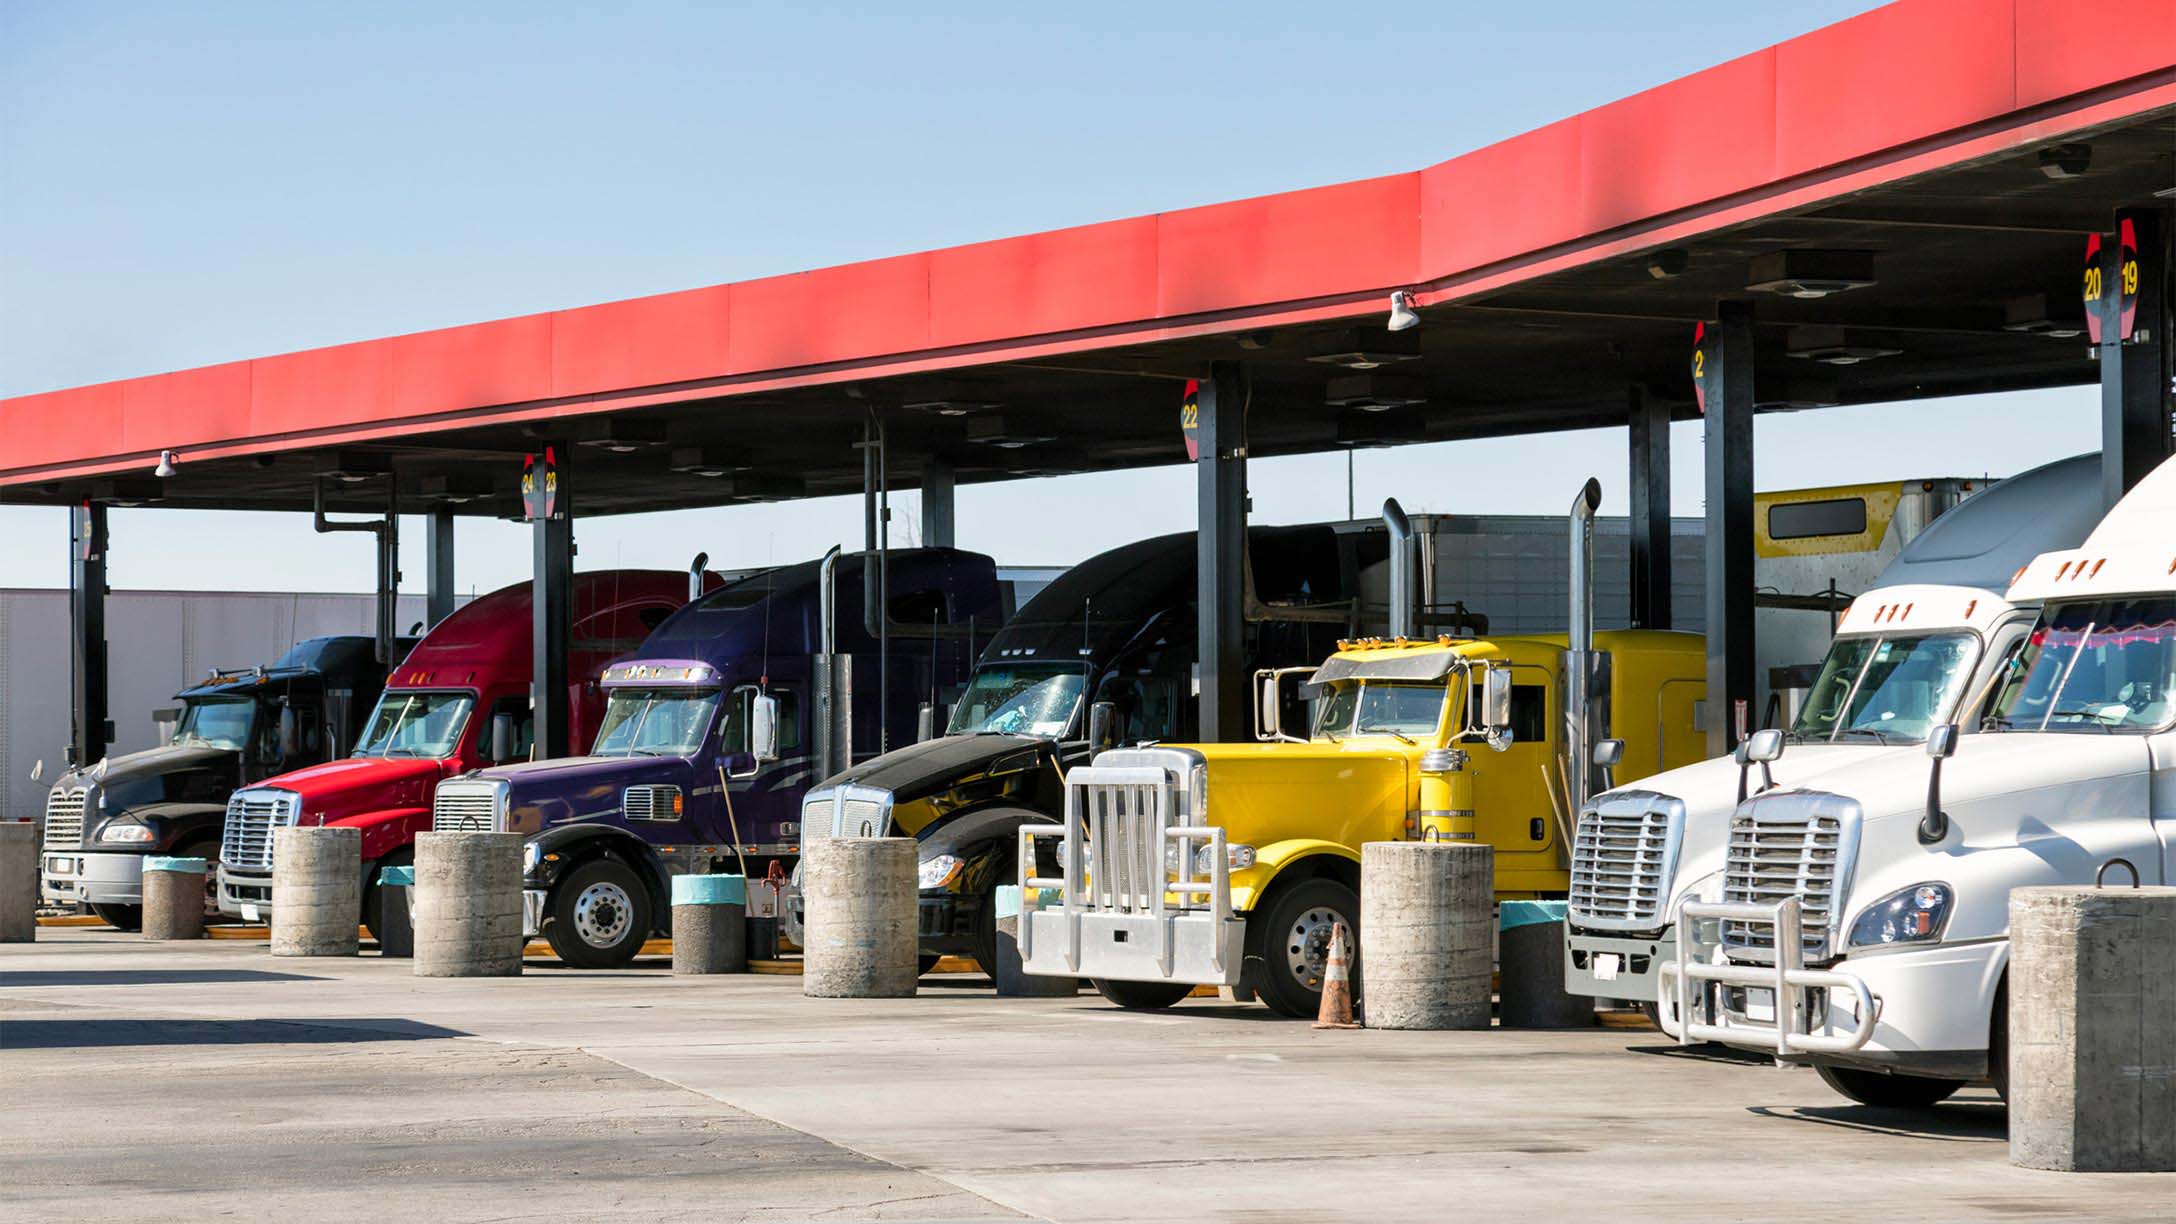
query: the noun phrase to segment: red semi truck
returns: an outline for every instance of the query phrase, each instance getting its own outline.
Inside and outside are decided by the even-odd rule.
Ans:
[[[490,593],[457,610],[429,632],[391,676],[350,757],[280,775],[231,793],[217,874],[220,911],[254,921],[264,917],[271,905],[272,831],[275,827],[333,825],[361,828],[365,924],[377,930],[379,869],[412,862],[414,834],[431,829],[433,792],[438,780],[503,762],[528,759],[531,743],[532,614],[530,584],[522,583]],[[574,577],[569,742],[589,743],[605,705],[598,681],[606,663],[639,647],[654,627],[687,601],[693,588],[716,586],[717,576],[691,572],[621,570],[583,573]]]

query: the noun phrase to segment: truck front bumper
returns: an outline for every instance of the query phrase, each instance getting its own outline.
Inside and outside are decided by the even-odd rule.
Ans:
[[[1245,919],[1240,915],[1220,918],[1208,911],[1178,911],[1159,916],[1148,913],[1129,914],[1103,910],[1053,908],[1027,913],[1019,938],[1023,972],[1032,975],[1231,986],[1239,984],[1245,945]]]
[[[544,889],[525,889],[522,895],[523,909],[523,934],[525,938],[533,938],[541,933],[541,924],[548,894]]]
[[[142,901],[141,877],[144,854],[88,853],[81,851],[42,852],[40,860],[40,899],[49,904],[73,904],[140,905]]]
[[[222,914],[250,921],[262,920],[270,914],[272,895],[272,877],[268,874],[248,874],[231,871],[222,865],[217,872],[217,905]]]
[[[1673,926],[1652,937],[1584,931],[1567,927],[1566,992],[1579,996],[1649,1003],[1658,1001],[1660,969],[1664,963],[1678,959],[1677,929]]]

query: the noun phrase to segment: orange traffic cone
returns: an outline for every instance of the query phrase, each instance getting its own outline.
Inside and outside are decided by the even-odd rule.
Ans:
[[[1350,1029],[1360,1027],[1354,1022],[1353,1003],[1349,977],[1350,943],[1345,923],[1339,922],[1334,925],[1326,958],[1324,980],[1318,1017],[1313,1027],[1320,1029]]]

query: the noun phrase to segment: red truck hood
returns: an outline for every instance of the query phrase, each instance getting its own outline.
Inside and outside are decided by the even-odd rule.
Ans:
[[[269,779],[260,785],[301,794],[305,823],[317,823],[319,818],[336,820],[362,813],[402,807],[429,807],[436,782],[456,768],[455,761],[437,759],[354,757],[301,769]]]

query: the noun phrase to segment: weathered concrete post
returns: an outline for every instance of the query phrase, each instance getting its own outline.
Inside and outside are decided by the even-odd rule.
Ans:
[[[381,867],[379,874],[380,901],[379,910],[379,927],[376,931],[382,958],[412,958],[414,953],[414,933],[411,901],[415,876],[412,864]]]
[[[524,947],[522,897],[522,834],[491,832],[430,832],[417,835],[412,901],[414,930],[413,973],[424,977],[472,977],[520,975]]]
[[[143,908],[142,937],[148,940],[193,940],[202,938],[204,930],[205,886],[208,864],[204,858],[147,857],[141,875]]]
[[[1071,997],[1079,993],[1079,978],[1025,974],[1016,941],[1021,917],[1021,893],[1018,885],[999,885],[996,891],[995,938],[996,965],[990,967],[997,994],[1002,997]]]
[[[285,827],[274,830],[274,867],[270,925],[272,956],[352,956],[358,954],[361,905],[361,829],[349,827]]]
[[[1594,999],[1569,993],[1565,988],[1564,958],[1566,902],[1513,900],[1503,902],[1499,908],[1498,962],[1500,969],[1500,1022],[1505,1028],[1554,1029],[1589,1027],[1595,1023]]]
[[[919,975],[917,949],[918,888],[916,843],[913,838],[825,838],[805,846],[802,860],[806,911],[803,986],[804,996],[844,998],[910,997],[915,994]]]
[[[676,975],[701,975],[747,972],[746,880],[740,875],[683,875],[672,877],[672,972]]]
[[[1491,1020],[1491,961],[1493,937],[1493,847],[1481,842],[1373,842],[1363,845],[1359,961],[1365,1027],[1387,1029],[1472,1029],[1489,1027]]]
[[[33,822],[0,822],[0,943],[26,943],[35,941],[38,897],[39,829]]]
[[[2009,1132],[2012,1163],[2025,1167],[2060,1171],[2135,1172],[2176,1170],[2176,888],[2016,888],[2010,898],[2012,955],[2009,979]]]

